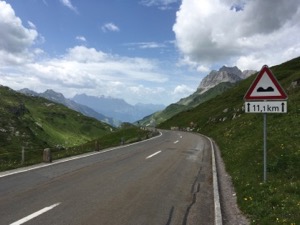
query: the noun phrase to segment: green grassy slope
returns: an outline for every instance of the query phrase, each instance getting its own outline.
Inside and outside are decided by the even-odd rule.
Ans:
[[[245,114],[243,108],[244,102],[243,98],[255,77],[253,76],[241,82],[236,86],[216,97],[208,101],[201,104],[194,109],[180,113],[158,126],[162,128],[178,127],[183,128],[190,127],[192,122],[194,130],[207,135],[213,137],[219,146],[228,171],[231,176],[237,192],[238,203],[243,212],[248,215],[253,224],[300,224],[300,113],[300,57],[274,67],[270,68],[288,94],[288,113],[284,114],[267,114],[267,134],[268,132],[267,145],[268,156],[267,163],[267,182],[263,183],[263,114]]]
[[[82,144],[111,132],[112,127],[93,118],[89,118],[62,105],[54,103],[43,98],[26,96],[10,89],[8,87],[0,86],[0,163],[4,164],[8,161],[19,161],[20,157],[21,148],[25,147],[27,154],[33,154],[47,147],[55,148],[56,147],[64,148]]]
[[[175,115],[186,110],[193,108],[206,101],[213,98],[218,95],[222,93],[228,89],[236,85],[228,82],[223,82],[214,87],[202,94],[200,94],[197,91],[191,95],[187,97],[182,99],[178,102],[170,105],[163,110],[155,113],[146,117],[139,121],[140,125],[144,125],[150,124],[150,122],[154,120],[157,124],[159,124],[171,118]]]
[[[158,134],[149,130],[142,130],[138,127],[124,123],[120,128],[116,129],[105,123],[99,121],[93,118],[87,117],[60,104],[55,103],[40,97],[31,97],[18,93],[7,87],[0,86],[0,171],[6,170],[28,165],[39,163],[41,162],[44,148],[51,148],[52,158],[53,160],[66,157],[111,147],[143,140]],[[25,151],[25,159],[22,163],[22,146]]]

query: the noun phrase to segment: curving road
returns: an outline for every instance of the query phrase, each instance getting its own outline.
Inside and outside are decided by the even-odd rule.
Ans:
[[[215,224],[211,145],[208,139],[196,134],[172,131],[162,131],[162,135],[153,139],[130,145],[107,150],[48,164],[42,164],[37,167],[24,169],[0,174],[0,224],[6,224],[18,225],[23,224],[30,225],[34,224],[53,225],[79,224],[86,225],[172,225]]]

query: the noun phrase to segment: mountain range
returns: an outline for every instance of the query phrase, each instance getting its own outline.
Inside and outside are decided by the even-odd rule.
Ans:
[[[128,104],[125,100],[116,98],[102,96],[100,97],[93,96],[89,96],[85,94],[75,95],[72,99],[65,98],[63,94],[56,92],[53,90],[49,89],[42,93],[38,93],[26,88],[19,90],[19,92],[30,96],[37,96],[42,97],[54,102],[62,104],[73,110],[80,112],[84,115],[95,118],[101,121],[117,127],[123,122],[128,122],[132,123],[146,116],[162,109],[165,107],[164,105],[146,104],[139,103],[135,105]]]
[[[195,107],[201,103],[210,99],[230,88],[236,83],[248,77],[256,71],[250,70],[241,71],[238,67],[229,67],[223,66],[218,71],[212,70],[208,75],[203,78],[195,92],[189,96],[181,99],[177,102],[166,107],[164,105],[146,104],[139,103],[134,105],[129,104],[123,99],[101,96],[91,96],[84,94],[78,94],[70,99],[65,98],[63,94],[54,91],[50,89],[47,90],[43,93],[37,93],[26,88],[19,91],[27,95],[43,97],[47,99],[64,105],[87,116],[91,117],[114,126],[118,126],[123,122],[128,122],[133,123],[138,121],[142,125],[147,125],[162,122],[180,112]]]
[[[83,104],[95,110],[96,111],[105,115],[108,115],[123,122],[128,122],[132,123],[143,118],[144,117],[153,113],[160,110],[164,109],[166,107],[163,105],[149,104],[145,104],[139,103],[134,105],[128,104],[125,100],[116,98],[101,96],[100,97],[85,95],[87,94],[80,94],[75,96],[71,99],[79,104]]]
[[[121,122],[110,117],[108,117],[84,105],[76,103],[76,102],[70,99],[65,98],[63,94],[54,91],[50,89],[49,89],[42,93],[38,93],[31,90],[27,88],[25,88],[18,91],[21,93],[30,96],[38,96],[49,100],[58,103],[62,104],[73,110],[80,112],[84,115],[87,116],[94,118],[98,120],[109,124],[113,126],[118,126]]]
[[[163,110],[143,118],[140,122],[141,125],[155,125],[161,123],[179,113],[193,108],[204,102],[217,96],[221,94],[228,89],[234,86],[238,82],[250,76],[257,71],[249,70],[241,71],[237,66],[231,67],[222,66],[218,71],[212,70],[208,75],[203,78],[195,92],[189,96],[181,99],[177,102],[168,106]]]

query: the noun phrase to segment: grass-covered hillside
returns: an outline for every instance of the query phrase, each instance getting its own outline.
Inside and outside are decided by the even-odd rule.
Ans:
[[[42,161],[43,150],[47,147],[51,149],[53,160],[65,157],[102,149],[110,147],[142,140],[150,137],[156,133],[147,130],[142,130],[137,127],[130,124],[124,124],[119,128],[114,128],[107,124],[90,117],[87,117],[60,104],[52,102],[42,97],[26,96],[7,87],[0,86],[0,171],[27,165],[39,163]]]
[[[267,114],[267,182],[263,183],[263,114],[252,114],[244,113],[244,101],[243,97],[254,80],[256,75],[250,77],[218,96],[208,101],[201,104],[195,108],[178,114],[160,125],[161,128],[170,129],[171,127],[186,128],[211,136],[219,146],[227,170],[232,177],[233,183],[237,192],[238,203],[243,212],[249,217],[252,224],[287,224],[289,225],[300,224],[300,102],[300,57],[287,62],[270,68],[280,83],[288,94],[288,113],[284,114]]]
[[[68,147],[84,143],[92,139],[111,131],[111,126],[92,118],[86,117],[79,113],[69,109],[62,105],[52,102],[40,97],[29,97],[14,91],[8,87],[0,86],[0,138],[1,142],[0,146],[0,150],[12,150],[16,147],[20,148],[20,146],[32,146],[37,145],[41,147],[46,146],[61,146]]]
[[[180,99],[178,102],[170,105],[163,110],[152,114],[146,117],[139,121],[139,124],[145,126],[150,125],[154,125],[151,123],[155,122],[155,124],[159,124],[171,118],[175,115],[181,112],[186,110],[191,109],[208,100],[213,98],[218,95],[222,93],[228,89],[234,86],[235,84],[227,82],[223,82],[203,93],[202,93],[198,90],[189,96],[185,98]]]
[[[79,113],[69,109],[63,105],[57,104],[40,97],[30,97],[19,93],[7,87],[0,86],[0,163],[4,164],[9,161],[19,161],[21,149],[24,147],[26,152],[35,152],[47,147],[56,148],[64,148],[82,144],[111,132],[112,127],[95,119],[84,116]],[[13,153],[17,154],[16,158]]]

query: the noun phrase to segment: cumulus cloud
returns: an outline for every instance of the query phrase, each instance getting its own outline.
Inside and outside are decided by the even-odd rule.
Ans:
[[[161,102],[159,97],[162,92],[166,95],[165,89],[158,87],[168,82],[168,76],[160,68],[158,61],[135,57],[125,57],[104,52],[97,49],[79,45],[69,48],[61,55],[48,58],[42,49],[33,48],[38,39],[39,35],[33,23],[28,21],[29,28],[24,27],[21,20],[15,14],[11,6],[0,0],[0,66],[1,85],[5,85],[17,90],[26,87],[38,92],[42,92],[50,88],[62,93],[67,97],[71,97],[77,93],[86,93],[92,95],[104,95],[123,98],[132,103],[139,101],[147,103],[156,102]],[[76,40],[85,41],[84,36],[77,36]],[[146,87],[145,83],[152,85],[152,87]],[[37,58],[38,55],[43,55],[43,58]]]
[[[4,1],[0,1],[0,65],[13,64],[17,64],[25,62],[29,60],[33,57],[32,53],[29,53],[29,49],[34,43],[38,35],[37,31],[34,28],[33,24],[29,23],[31,28],[29,29],[23,26],[21,20],[16,16],[14,11],[9,4]]]
[[[116,32],[120,31],[119,27],[117,26],[113,23],[107,23],[105,24],[101,27],[101,28],[103,32],[107,32],[109,31]]]
[[[206,67],[223,62],[230,64],[234,64],[246,70],[250,66],[254,69],[259,69],[264,64],[269,64],[273,65],[300,55],[299,54],[300,39],[298,35],[294,35],[300,33],[300,5],[298,0],[292,0],[283,2],[280,0],[207,0],[183,0],[180,8],[177,12],[176,18],[176,22],[173,27],[176,37],[177,48],[181,51],[185,63],[195,64]]]
[[[43,44],[43,39],[37,31],[37,27],[30,21],[26,22],[27,27],[23,26],[21,19],[16,16],[14,11],[9,4],[0,0],[0,75],[1,79],[0,84],[18,90],[26,87],[38,92],[43,92],[49,88],[62,93],[67,97],[71,97],[79,93],[84,93],[97,96],[103,95],[122,98],[133,104],[138,102],[149,103],[160,103],[168,104],[177,100],[178,96],[176,93],[180,93],[179,89],[174,93],[168,90],[173,90],[176,85],[174,82],[169,82],[172,72],[164,70],[161,66],[162,62],[152,59],[148,59],[136,57],[126,57],[101,51],[95,48],[80,45],[69,48],[59,55],[54,56],[50,56],[41,49],[34,47],[38,44]],[[141,48],[154,48],[163,47],[161,44],[153,42],[141,42],[138,46]],[[84,42],[86,41],[85,37],[78,36],[74,39]]]
[[[18,67],[5,71],[0,69],[0,73],[4,84],[16,89],[20,89],[26,87],[38,91],[43,91],[49,88],[59,91],[69,97],[77,93],[85,93],[93,95],[106,95],[116,97],[126,97],[128,101],[133,102],[138,99],[148,101],[144,97],[151,92],[154,100],[158,99],[157,87],[151,88],[145,92],[146,88],[142,93],[141,88],[137,89],[133,87],[140,87],[141,83],[162,84],[168,81],[168,77],[160,71],[159,66],[153,61],[141,58],[135,58],[123,57],[106,53],[99,51],[94,48],[90,48],[83,46],[76,46],[67,50],[65,54],[59,57],[46,59],[26,64],[19,68]],[[136,94],[139,90],[140,95]],[[152,100],[149,96],[148,100]]]
[[[196,90],[192,89],[189,87],[185,85],[179,85],[177,86],[176,86],[173,92],[174,95],[182,96],[186,96],[186,95],[190,94]]]

